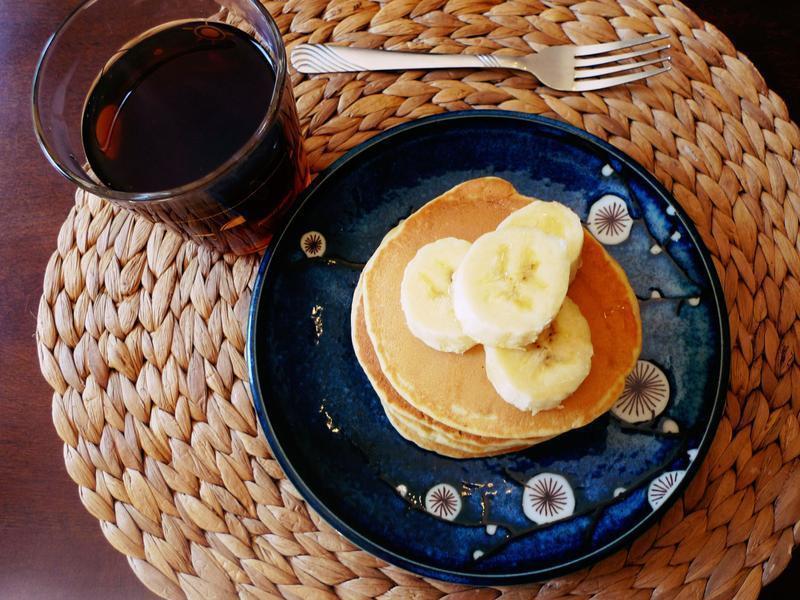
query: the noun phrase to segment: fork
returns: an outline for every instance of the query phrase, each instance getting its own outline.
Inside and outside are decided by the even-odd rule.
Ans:
[[[527,71],[537,77],[541,83],[556,90],[579,92],[597,90],[641,80],[668,71],[670,58],[665,56],[630,62],[619,62],[670,49],[670,44],[651,46],[611,55],[616,51],[650,44],[668,38],[666,33],[606,43],[583,45],[563,45],[544,48],[537,53],[525,56],[505,56],[485,54],[430,54],[354,48],[321,44],[299,44],[291,53],[292,64],[300,73],[317,73],[396,70],[471,68],[501,68]],[[609,76],[615,74],[660,64],[661,66],[628,74]]]

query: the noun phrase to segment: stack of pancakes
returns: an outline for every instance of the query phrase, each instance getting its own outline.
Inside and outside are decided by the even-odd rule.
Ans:
[[[567,294],[579,307],[590,327],[594,352],[590,373],[577,390],[557,407],[534,414],[517,409],[499,396],[485,374],[483,346],[477,345],[463,354],[436,351],[414,336],[408,328],[400,301],[400,284],[407,264],[421,247],[440,238],[453,237],[471,241],[492,230],[512,212],[534,200],[518,194],[511,184],[499,178],[487,177],[464,182],[424,206],[387,234],[363,271],[354,295],[352,310],[352,338],[356,356],[379,397],[389,419],[399,434],[421,447],[449,457],[464,458],[496,455],[524,448],[587,424],[610,409],[622,390],[625,378],[635,364],[641,348],[641,327],[637,301],[623,271],[596,240],[586,232],[581,258],[581,266]]]

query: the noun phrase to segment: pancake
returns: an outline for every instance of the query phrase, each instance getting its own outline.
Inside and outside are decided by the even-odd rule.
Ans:
[[[361,291],[363,278],[358,281],[351,311],[351,336],[356,356],[375,390],[390,421],[395,428],[403,437],[424,448],[444,455],[459,458],[497,455],[529,446],[545,440],[541,439],[519,440],[511,440],[478,436],[466,433],[436,422],[410,405],[400,397],[383,375],[366,329]]]
[[[500,440],[496,438],[482,438],[494,441],[478,442],[458,436],[459,432],[440,423],[433,421],[429,418],[424,421],[416,420],[405,413],[399,411],[384,402],[383,407],[387,414],[402,422],[407,428],[413,430],[418,436],[465,452],[478,453],[505,451],[531,446],[551,438],[517,439]]]
[[[590,374],[577,390],[556,408],[532,414],[518,409],[500,398],[485,375],[483,347],[479,345],[461,355],[436,351],[415,337],[407,327],[400,303],[400,285],[405,267],[421,246],[443,237],[456,237],[472,242],[482,234],[492,230],[513,211],[529,203],[531,199],[522,196],[506,181],[491,176],[463,183],[427,204],[403,222],[374,254],[363,273],[363,302],[366,328],[381,370],[390,387],[408,404],[434,421],[476,436],[506,439],[526,439],[556,435],[587,424],[610,409],[622,390],[625,378],[635,364],[641,348],[641,330],[638,303],[623,271],[592,236],[586,233],[581,258],[582,265],[567,294],[579,307],[590,326],[594,351]]]
[[[390,409],[385,412],[389,420],[397,432],[405,439],[422,448],[447,457],[463,459],[495,456],[524,449],[531,444],[519,445],[496,449],[484,448],[480,450],[463,450],[437,440],[435,436],[421,434],[401,418],[393,414]]]

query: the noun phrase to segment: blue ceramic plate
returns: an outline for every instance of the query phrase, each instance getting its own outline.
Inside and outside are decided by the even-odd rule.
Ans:
[[[580,130],[548,119],[500,111],[474,111],[437,116],[397,127],[357,147],[316,178],[290,222],[265,255],[257,279],[250,316],[248,355],[255,406],[272,450],[288,476],[310,505],[352,542],[390,562],[423,575],[476,584],[504,584],[542,579],[583,566],[634,539],[678,497],[709,447],[722,410],[728,378],[728,332],[724,300],[709,255],[687,216],[651,175],[618,150]],[[624,268],[640,300],[643,329],[642,356],[614,410],[589,425],[522,452],[486,459],[454,460],[418,448],[395,433],[355,356],[350,342],[350,306],[359,271],[389,229],[431,199],[464,180],[493,174],[511,182],[521,193],[568,204]]]

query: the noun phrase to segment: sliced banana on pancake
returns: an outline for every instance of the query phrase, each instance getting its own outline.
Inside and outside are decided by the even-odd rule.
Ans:
[[[554,321],[541,333],[533,344],[523,350],[485,347],[485,361],[487,377],[501,398],[520,409],[534,413],[556,407],[579,387],[590,372],[593,349],[589,324],[574,301],[566,298]]]
[[[584,237],[584,231],[578,215],[568,207],[558,202],[535,200],[528,205],[514,212],[501,222],[497,229],[501,230],[511,227],[528,227],[537,229],[564,240],[570,265],[570,281],[573,280],[580,265],[580,259]]]
[[[464,257],[453,278],[453,297],[455,313],[466,335],[486,345],[507,348],[520,348],[532,343],[556,315],[566,295],[569,282],[569,261],[565,241],[536,229],[515,227],[510,227],[482,235],[472,245]]]
[[[452,294],[452,283],[453,275],[471,246],[468,241],[450,237],[439,239],[420,248],[405,269],[401,285],[401,306],[409,328],[413,334],[426,344],[434,349],[447,352],[462,353],[474,346],[476,341],[465,334],[454,312]]]

